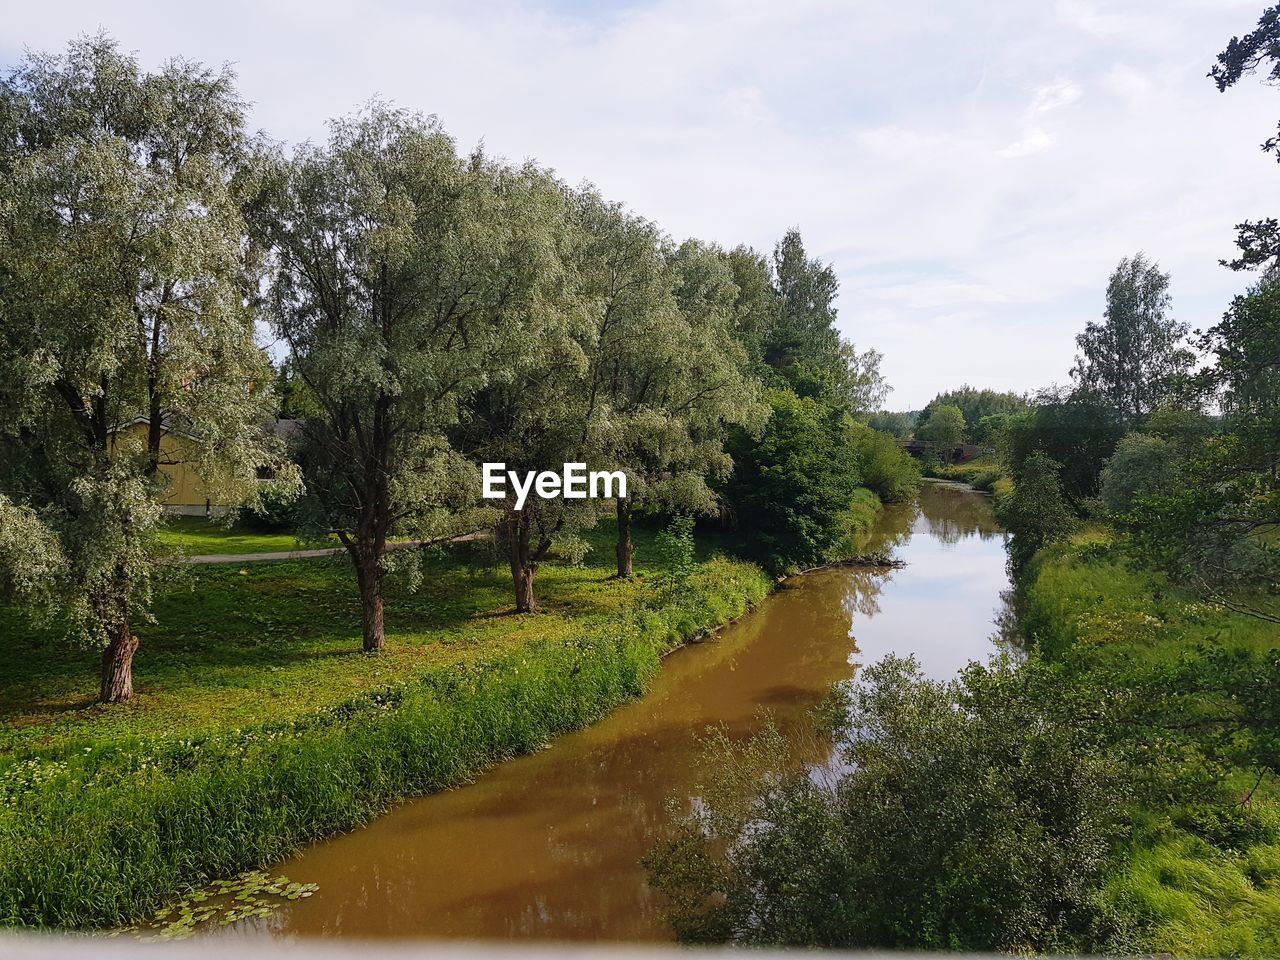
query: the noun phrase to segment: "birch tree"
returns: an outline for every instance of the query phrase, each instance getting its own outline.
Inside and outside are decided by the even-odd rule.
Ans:
[[[1179,378],[1189,373],[1195,357],[1183,342],[1189,328],[1168,316],[1171,300],[1169,292],[1170,276],[1159,269],[1159,265],[1140,253],[1120,260],[1108,283],[1103,323],[1089,323],[1077,339],[1080,354],[1071,373],[1079,386],[1111,406],[1128,426],[1136,423],[1171,396]]]

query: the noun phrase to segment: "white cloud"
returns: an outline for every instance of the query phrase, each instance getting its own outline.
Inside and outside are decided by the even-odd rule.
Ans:
[[[999,152],[1002,157],[1013,158],[1022,157],[1044,152],[1052,146],[1053,139],[1047,132],[1037,127],[1029,129],[1021,139],[1011,144]]]
[[[678,235],[768,247],[790,225],[800,225],[811,251],[833,261],[842,278],[841,323],[857,343],[882,349],[897,405],[918,406],[959,380],[1023,390],[1066,377],[1074,333],[1100,312],[1106,276],[1119,257],[1143,248],[1172,271],[1175,309],[1192,324],[1211,320],[1245,281],[1216,266],[1230,252],[1233,223],[1272,213],[1280,172],[1257,148],[1280,113],[1280,97],[1254,81],[1220,96],[1203,74],[1230,36],[1250,30],[1262,7],[1256,0],[1134,0],[1123,6],[1068,0],[1053,5],[983,0],[961,5],[936,0],[910,5],[851,4],[841,0],[659,0],[601,7],[582,0],[486,4],[251,0],[178,7],[153,0],[53,0],[9,7],[0,61],[13,63],[21,46],[56,50],[76,34],[104,27],[151,65],[173,54],[236,65],[256,124],[288,142],[324,137],[326,118],[351,111],[376,94],[441,117],[464,147],[479,141],[513,159],[536,157],[572,181],[588,178]]]
[[[1061,80],[1038,88],[1027,111],[1027,119],[1039,119],[1048,114],[1066,107],[1078,100],[1081,94],[1080,89],[1068,80]]]

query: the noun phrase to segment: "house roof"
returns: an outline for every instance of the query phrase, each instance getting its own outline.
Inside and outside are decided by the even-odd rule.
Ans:
[[[162,431],[180,436],[192,440],[200,440],[199,436],[193,432],[176,427],[171,423],[168,416],[163,416],[161,420],[161,427]],[[145,416],[138,416],[113,427],[108,431],[111,435],[134,426],[141,425],[150,426],[150,418]]]
[[[301,422],[293,419],[277,418],[269,424],[265,425],[275,436],[288,440],[301,429]],[[200,439],[199,435],[193,431],[175,426],[171,421],[169,415],[164,415],[161,420],[161,430],[196,442]],[[113,434],[137,425],[149,426],[151,418],[144,416],[138,416],[112,427],[109,433]]]

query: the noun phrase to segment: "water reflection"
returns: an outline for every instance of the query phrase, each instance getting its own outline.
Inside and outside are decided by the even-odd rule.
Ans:
[[[696,797],[705,770],[695,734],[714,724],[741,738],[757,730],[766,709],[807,763],[822,764],[832,747],[814,738],[808,715],[835,682],[850,679],[856,667],[892,651],[916,654],[929,674],[942,675],[987,652],[1004,577],[1004,557],[987,498],[952,486],[929,484],[914,504],[886,509],[867,541],[868,552],[891,551],[908,563],[902,570],[831,569],[791,581],[757,611],[712,641],[670,656],[649,694],[589,729],[561,738],[550,749],[503,764],[468,786],[412,802],[354,833],[315,846],[275,869],[297,881],[320,883],[319,893],[263,921],[222,932],[226,937],[265,929],[279,937],[319,934],[353,937],[428,936],[531,939],[669,940],[639,861],[671,819],[668,797]]]
[[[1003,534],[995,521],[989,498],[975,495],[971,489],[963,485],[944,482],[933,482],[926,485],[919,500],[919,510],[926,523],[929,534],[945,545],[953,545],[976,535],[984,542],[999,539],[1003,545]]]
[[[973,659],[984,660],[993,650],[992,637],[1001,633],[1002,613],[1009,584],[1005,563],[1004,536],[995,522],[990,499],[958,484],[926,483],[916,503],[886,508],[876,533],[907,565],[904,569],[886,572],[856,569],[850,571],[844,608],[855,613],[852,632],[857,663],[872,663],[890,653],[915,656],[925,674],[936,679],[947,679]]]

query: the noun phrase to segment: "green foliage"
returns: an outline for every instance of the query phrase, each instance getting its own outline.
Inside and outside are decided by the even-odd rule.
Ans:
[[[1274,593],[1280,586],[1280,404],[1280,283],[1268,276],[1242,296],[1236,297],[1220,323],[1205,332],[1199,346],[1211,352],[1215,362],[1200,375],[1203,384],[1223,407],[1222,436],[1210,438],[1196,447],[1194,433],[1183,441],[1183,449],[1190,449],[1190,481],[1199,489],[1174,493],[1167,504],[1154,501],[1147,505],[1156,543],[1165,542],[1172,548],[1167,557],[1180,547],[1191,555],[1183,569],[1212,580],[1250,587],[1264,585]],[[1161,528],[1172,537],[1161,536]]]
[[[1280,810],[1272,783],[1280,756],[1280,663],[1273,624],[1210,602],[1174,585],[1161,574],[1125,563],[1123,547],[1105,530],[1086,530],[1038,555],[1023,576],[1022,618],[1037,654],[1055,663],[1094,697],[1127,698],[1118,742],[1142,763],[1144,778],[1151,786],[1124,854],[1125,862],[1102,891],[1107,913],[1121,923],[1121,935],[1109,948],[1126,953],[1164,952],[1195,956],[1272,955],[1277,949],[1275,917],[1280,915],[1277,848],[1280,843]]]
[[[748,355],[733,328],[733,310],[738,291],[722,250],[690,240],[674,248],[655,225],[586,190],[573,197],[574,219],[584,238],[573,259],[581,301],[591,305],[591,334],[584,344],[591,366],[580,389],[594,401],[584,415],[593,420],[587,437],[599,446],[576,459],[627,471],[629,509],[713,513],[717,503],[709,485],[726,477],[733,466],[724,449],[724,433],[733,426],[758,426],[767,412],[759,399],[759,383],[748,374]]]
[[[1156,495],[1173,487],[1179,482],[1180,457],[1174,445],[1161,437],[1142,433],[1131,433],[1123,437],[1101,473],[1101,499],[1106,509],[1114,514],[1127,513],[1140,498]]]
[[[1233,37],[1224,51],[1217,55],[1217,62],[1211,69],[1209,74],[1221,92],[1236,84],[1245,74],[1252,74],[1270,59],[1271,67],[1268,78],[1272,81],[1280,80],[1280,10],[1271,7],[1264,10],[1255,29],[1243,37]]]
[[[7,578],[23,597],[98,644],[111,645],[119,684],[103,682],[104,699],[127,699],[133,623],[145,618],[159,558],[152,539],[166,485],[159,443],[163,426],[194,438],[187,447],[211,496],[231,503],[252,502],[259,496],[258,467],[275,463],[279,486],[289,486],[293,477],[260,427],[271,413],[268,364],[256,345],[247,294],[258,278],[246,256],[247,230],[243,214],[257,179],[256,161],[232,75],[176,59],[150,75],[107,38],[100,36],[73,42],[63,56],[29,55],[0,86],[12,133],[1,146],[0,211],[0,382],[0,487],[26,523],[39,522],[43,532],[29,542],[46,550],[42,583],[34,583],[32,563]],[[142,441],[118,432],[137,417],[148,428]]]
[[[1131,536],[1133,554],[1140,560],[1162,570],[1181,581],[1195,583],[1208,590],[1259,589],[1273,597],[1280,584],[1280,490],[1270,471],[1249,469],[1256,451],[1238,434],[1227,434],[1202,447],[1180,470],[1181,483],[1141,495],[1121,524]]]
[[[1088,395],[1045,392],[1038,396],[1030,412],[1017,418],[1009,427],[1007,460],[1015,483],[1019,481],[1025,462],[1037,451],[1061,465],[1060,479],[1063,492],[1075,510],[1082,512],[1087,501],[1097,495],[1102,468],[1125,431],[1117,413],[1109,406]]]
[[[1190,328],[1166,316],[1170,306],[1169,275],[1160,271],[1159,266],[1140,253],[1120,260],[1107,286],[1105,318],[1101,324],[1090,322],[1076,340],[1080,353],[1071,373],[1081,391],[1096,396],[1116,413],[1125,424],[1131,427],[1179,391],[1193,366],[1194,354],[1182,343]]]
[[[276,534],[308,531],[308,535],[313,539],[316,535],[314,524],[306,511],[307,501],[301,499],[292,491],[281,491],[277,489],[264,492],[257,503],[236,513],[236,525],[245,531]]]
[[[986,418],[1010,417],[1025,412],[1029,406],[1026,397],[1016,393],[974,388],[966,384],[957,389],[945,391],[934,397],[919,414],[917,423],[925,423],[939,406],[952,406],[959,409],[968,428],[968,439],[975,443],[985,443],[989,441],[979,434],[979,423]]]
[[[997,519],[1010,535],[1009,550],[1010,560],[1015,571],[1021,568],[1046,544],[1062,538],[1076,528],[1077,520],[1064,495],[1060,478],[1060,465],[1043,454],[1035,452],[1024,461],[1016,478],[1013,493],[997,500],[996,511]]]
[[[939,405],[934,408],[923,421],[916,431],[917,438],[932,444],[941,452],[949,454],[951,450],[963,443],[965,435],[965,417],[959,408],[951,405]]]
[[[380,599],[386,539],[393,535],[429,537],[468,526],[463,509],[480,486],[476,469],[449,444],[446,431],[457,423],[462,400],[488,381],[500,352],[510,349],[516,317],[528,309],[531,323],[554,314],[543,293],[557,281],[561,265],[546,224],[563,205],[559,192],[536,171],[516,171],[476,157],[464,161],[437,122],[375,104],[362,114],[335,122],[327,146],[302,146],[291,160],[275,163],[258,215],[259,226],[272,250],[271,300],[273,325],[291,350],[289,365],[316,409],[303,423],[295,442],[318,530],[336,530],[351,553],[367,612],[366,650],[382,647]]]
[[[929,471],[929,476],[969,484],[979,491],[995,493],[999,485],[1009,485],[1003,467],[999,462],[989,458],[980,458],[963,463],[945,465],[937,464]]]
[[[982,417],[977,421],[971,424],[969,431],[970,439],[975,444],[992,447],[999,449],[1007,446],[1008,431],[1017,416],[1013,414],[994,414]]]
[[[1172,408],[1155,412],[1144,429],[1164,437],[1180,461],[1178,481],[1153,482],[1133,501],[1122,523],[1132,537],[1133,555],[1184,582],[1195,582],[1208,591],[1261,590],[1273,600],[1280,583],[1280,473],[1280,296],[1276,283],[1266,278],[1243,295],[1235,298],[1221,321],[1201,336],[1200,346],[1212,353],[1214,363],[1199,374],[1199,383],[1224,412],[1217,427],[1198,411]]]
[[[683,941],[845,948],[1067,951],[1093,945],[1103,921],[1098,893],[1114,861],[1114,842],[1124,834],[1131,773],[1116,756],[1102,749],[1106,704],[1084,706],[1055,672],[1044,668],[970,665],[958,680],[940,683],[924,679],[912,662],[889,658],[865,670],[847,697],[843,772],[835,780],[773,772],[751,796],[753,774],[777,770],[777,754],[786,747],[779,737],[741,747],[722,737],[708,768],[719,772],[675,838],[658,847],[648,860],[652,883],[669,896],[672,926]]]
[[[860,353],[838,333],[834,303],[839,283],[832,266],[808,255],[798,230],[789,230],[776,245],[771,262],[759,254],[739,248],[728,256],[740,292],[737,309],[738,325],[753,353],[758,375],[769,386],[789,389],[801,396],[814,398],[859,414],[878,408],[890,389],[879,371],[880,355],[873,349]]]
[[[1162,439],[1171,444],[1180,455],[1186,457],[1197,451],[1201,445],[1218,431],[1218,424],[1215,419],[1194,408],[1170,405],[1154,410],[1143,423],[1142,432]]]
[[[657,537],[657,554],[661,561],[662,575],[661,584],[670,589],[684,587],[695,568],[694,553],[694,519],[690,516],[676,516]]]
[[[232,880],[221,880],[157,911],[143,929],[156,929],[154,936],[141,936],[143,942],[187,939],[199,929],[228,925],[250,918],[264,918],[273,914],[282,904],[312,896],[319,888],[317,884],[294,882],[283,876],[270,876],[260,871],[249,871]],[[139,927],[125,928],[131,932],[137,932]]]
[[[1242,37],[1233,37],[1225,49],[1217,55],[1217,62],[1211,69],[1209,75],[1221,93],[1247,75],[1270,62],[1269,80],[1274,81],[1280,73],[1280,10],[1272,5],[1264,10],[1255,29]],[[1280,222],[1272,216],[1258,221],[1247,221],[1237,225],[1237,245],[1241,254],[1236,260],[1222,263],[1236,270],[1274,267],[1280,252]],[[1271,136],[1262,145],[1262,150],[1280,156],[1280,136]]]
[[[838,288],[838,280],[832,267],[808,256],[798,230],[792,229],[776,244],[773,255],[773,268],[779,300],[778,312],[765,339],[764,361],[773,368],[784,372],[794,366],[822,367],[838,346],[839,337],[835,327],[836,312],[834,304]]]
[[[849,429],[856,459],[859,482],[872,491],[884,502],[901,502],[915,495],[920,483],[920,464],[904,451],[889,435],[851,422]]]
[[[859,480],[857,454],[851,439],[847,414],[813,399],[785,391],[771,391],[767,396],[772,413],[759,438],[742,433],[728,447],[737,467],[725,490],[725,498],[748,545],[748,552],[773,572],[816,565],[828,559],[829,551],[841,535],[841,515],[853,498]]]
[[[873,490],[866,487],[856,489],[849,505],[839,516],[837,521],[839,537],[828,549],[824,559],[831,562],[838,562],[858,555],[863,552],[868,533],[872,528],[882,508],[881,500]]]
[[[880,411],[868,415],[867,424],[873,429],[887,434],[896,439],[900,440],[909,438],[914,430],[917,418],[914,411]]]

